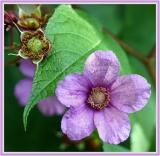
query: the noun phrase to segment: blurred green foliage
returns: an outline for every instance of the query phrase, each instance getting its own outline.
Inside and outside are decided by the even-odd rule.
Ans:
[[[5,151],[75,151],[92,151],[96,144],[93,145],[89,144],[84,140],[79,144],[70,142],[59,135],[60,129],[60,125],[61,117],[54,116],[52,117],[44,117],[37,109],[33,109],[33,111],[30,116],[31,120],[27,132],[24,132],[22,120],[23,108],[18,103],[14,95],[14,87],[18,81],[25,77],[21,74],[16,65],[6,65],[5,68]],[[146,56],[151,50],[155,45],[155,5],[84,5],[74,5],[75,8],[86,12],[94,18],[99,21],[102,26],[106,28],[122,40],[126,42],[129,46],[134,48],[139,51]],[[133,151],[155,151],[155,144],[156,140],[155,129],[155,119],[156,113],[155,108],[156,102],[155,98],[156,98],[155,82],[153,81],[149,72],[145,65],[139,60],[135,57],[127,53],[132,70],[132,73],[136,73],[144,76],[152,85],[152,95],[150,99],[149,103],[146,108],[139,112],[131,114],[131,119],[134,132],[132,132],[131,137],[125,142],[120,145],[120,147],[116,145],[103,145],[105,151],[122,151],[126,150]],[[5,64],[11,60],[15,57],[6,55],[11,51],[5,50]],[[7,32],[5,32],[5,46],[9,45],[10,38],[10,34]],[[11,5],[6,5],[5,8],[6,10],[17,9]],[[14,41],[19,42],[17,35],[17,31],[15,31]],[[51,10],[56,7],[54,5],[50,5],[49,8]],[[138,120],[140,124],[137,127],[136,120]],[[101,148],[97,148],[96,151],[101,151]],[[155,68],[155,64],[153,64],[153,69]],[[46,4],[45,7],[49,7]],[[144,144],[144,146],[140,145]]]

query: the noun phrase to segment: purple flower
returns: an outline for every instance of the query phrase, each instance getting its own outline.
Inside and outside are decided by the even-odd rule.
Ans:
[[[32,79],[28,78],[25,79],[21,80],[16,84],[15,89],[15,95],[17,99],[18,99],[20,104],[23,106],[24,106],[26,105],[32,88]]]
[[[35,66],[30,60],[26,60],[22,59],[20,63],[20,69],[21,71],[27,78],[24,79],[19,81],[16,85],[15,90],[15,95],[21,105],[24,106],[26,105],[32,88],[32,83],[35,70]],[[39,102],[38,106],[37,104],[39,110],[45,115],[48,116],[57,115],[55,114],[60,115],[64,113],[65,107],[60,103],[56,97],[57,96],[51,96]]]
[[[36,68],[35,64],[32,63],[31,60],[29,60],[21,59],[20,63],[20,67],[19,67],[21,72],[27,77],[32,78],[33,78]]]
[[[129,119],[127,113],[132,113],[141,110],[147,103],[151,93],[151,87],[143,77],[139,75],[133,74],[125,76],[119,76],[120,64],[116,56],[113,52],[109,51],[97,51],[91,54],[86,61],[83,74],[74,73],[69,75],[65,77],[65,79],[59,82],[56,89],[56,94],[59,101],[64,105],[71,108],[65,113],[62,119],[61,126],[63,132],[72,140],[80,140],[88,136],[92,133],[95,128],[97,128],[100,138],[105,142],[111,144],[118,144],[122,142],[128,138],[131,128]]]

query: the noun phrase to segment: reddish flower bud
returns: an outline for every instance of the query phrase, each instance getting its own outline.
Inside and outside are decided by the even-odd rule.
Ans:
[[[12,22],[15,22],[16,23],[18,19],[16,13],[13,11],[8,11],[10,12],[5,12],[4,17],[4,21],[6,28],[6,30],[8,30],[12,28],[13,26],[14,28],[14,23]]]

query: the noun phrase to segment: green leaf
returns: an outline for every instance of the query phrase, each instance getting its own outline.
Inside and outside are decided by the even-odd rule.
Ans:
[[[99,21],[93,16],[89,16],[88,14],[81,10],[77,9],[75,9],[75,10],[79,16],[80,16],[84,19],[89,23],[95,27],[98,31],[101,31],[103,27],[101,23],[99,23]]]
[[[118,145],[106,144],[104,142],[103,146],[103,150],[106,152],[129,152],[129,149],[126,148],[122,146]]]
[[[59,80],[63,79],[65,75],[75,72],[82,72],[83,70],[84,63],[89,54],[90,54],[96,50],[102,50],[100,49],[109,50],[107,49],[114,50],[120,60],[121,64],[121,69],[122,73],[129,72],[129,66],[128,61],[125,54],[121,48],[112,40],[110,36],[105,37],[93,26],[93,22],[90,22],[89,17],[85,18],[80,16],[80,14],[73,10],[70,5],[62,5],[57,8],[53,16],[49,20],[45,32],[46,35],[52,43],[53,47],[50,55],[40,64],[39,68],[36,72],[33,83],[32,92],[29,99],[27,106],[25,108],[23,116],[24,127],[26,128],[27,124],[27,118],[31,109],[41,100],[49,96],[53,96],[56,85]]]
[[[148,150],[149,148],[149,141],[146,137],[145,132],[144,134],[143,127],[137,122],[132,126],[131,141],[131,150],[134,152],[143,152]]]

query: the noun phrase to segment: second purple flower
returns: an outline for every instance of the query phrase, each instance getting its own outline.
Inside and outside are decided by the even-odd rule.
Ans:
[[[27,105],[27,102],[32,89],[32,84],[33,78],[35,71],[36,66],[29,60],[26,60],[22,59],[20,63],[20,70],[26,77],[26,78],[21,80],[16,84],[15,91],[15,95],[18,100],[20,105],[25,106]],[[45,115],[46,116],[60,115],[64,113],[65,109],[65,107],[57,100],[56,96],[50,96],[45,99],[40,101],[37,106],[41,113]]]

